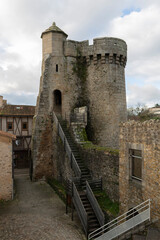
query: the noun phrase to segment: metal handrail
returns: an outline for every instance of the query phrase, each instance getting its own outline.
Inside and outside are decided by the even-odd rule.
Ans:
[[[57,128],[58,130],[58,119],[55,113],[54,112],[53,110],[53,117]]]
[[[100,226],[103,226],[105,222],[105,217],[95,197],[89,184],[87,180],[86,182],[86,191],[87,197],[92,207],[99,222]]]
[[[71,165],[76,175],[76,176],[81,177],[81,171],[77,162],[71,149],[66,137],[65,136],[65,135],[61,126],[55,113],[53,111],[53,117],[57,127],[58,133],[64,145],[65,150],[71,163]]]
[[[73,184],[73,202],[78,214],[84,229],[86,234],[87,237],[88,235],[88,215],[84,207],[78,192],[76,187],[74,183]]]
[[[80,179],[81,177],[81,171],[75,158],[73,152],[71,155],[72,163],[72,167],[74,170],[76,174]]]
[[[135,207],[125,213],[113,220],[96,230],[89,234],[88,239],[90,240],[94,238],[99,240],[101,239],[100,234],[104,237],[104,233],[107,239],[109,240],[114,238],[129,230],[143,222],[147,220],[150,220],[150,199],[149,199],[147,200]]]

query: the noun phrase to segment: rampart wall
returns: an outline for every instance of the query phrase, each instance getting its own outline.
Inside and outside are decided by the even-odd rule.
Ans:
[[[160,170],[160,120],[148,120],[150,121],[140,122],[130,121],[122,124],[120,130],[120,150],[119,173],[119,178],[120,200],[121,207],[120,209],[122,213],[148,199],[152,200],[151,201],[151,213],[152,219],[160,218]],[[129,153],[130,149],[140,150],[142,154],[141,167],[142,167],[141,180],[133,178],[132,169],[132,159]]]

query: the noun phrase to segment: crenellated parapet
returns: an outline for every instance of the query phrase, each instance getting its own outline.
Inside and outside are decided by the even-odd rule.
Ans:
[[[77,55],[77,51],[79,48],[88,65],[93,64],[95,65],[100,63],[103,64],[113,64],[120,65],[124,67],[126,66],[127,58],[127,47],[126,42],[122,40],[117,38],[110,38],[104,37],[106,38],[98,38],[93,40],[93,45],[89,45],[89,40],[80,42],[70,40],[66,40],[64,43],[64,55],[67,57],[76,57]]]

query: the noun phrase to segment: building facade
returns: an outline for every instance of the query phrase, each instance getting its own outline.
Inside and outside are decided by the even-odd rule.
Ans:
[[[42,75],[40,81],[40,86],[36,109],[35,126],[33,136],[33,159],[35,163],[40,159],[42,155],[40,144],[42,140],[43,131],[47,128],[48,118],[52,115],[53,111],[61,115],[63,119],[66,118],[69,120],[70,116],[76,107],[87,106],[88,112],[88,123],[87,128],[89,135],[91,141],[100,145],[118,149],[119,143],[119,123],[125,121],[126,121],[126,102],[125,79],[125,67],[127,59],[127,44],[121,39],[107,37],[94,39],[93,41],[93,45],[89,45],[89,41],[77,42],[79,41],[66,40],[68,34],[64,33],[54,22],[52,26],[42,33]]]
[[[0,130],[12,134],[16,135],[16,139],[13,144],[14,160],[15,167],[20,168],[25,168],[29,167],[30,156],[31,146],[32,126],[33,118],[35,111],[35,107],[33,106],[19,105],[15,105],[7,104],[7,103],[6,99],[5,101],[1,95],[0,98]]]
[[[0,170],[1,168],[0,175],[0,199],[7,200],[9,200],[13,198],[13,175],[12,170],[13,162],[13,150],[12,145],[13,147],[12,141],[16,139],[16,136],[12,134],[0,131]]]
[[[119,171],[119,184],[120,204],[120,208],[121,214],[125,212],[146,200],[151,199],[151,216],[152,220],[160,219],[160,120],[150,120],[143,122],[130,121],[121,125],[120,132],[120,148]]]

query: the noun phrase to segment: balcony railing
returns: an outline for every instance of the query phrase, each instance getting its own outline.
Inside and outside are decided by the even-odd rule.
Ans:
[[[115,238],[127,232],[138,225],[148,220],[150,221],[150,199],[133,208],[127,212],[108,223],[91,233],[89,234],[88,239],[89,240],[93,239],[98,240],[103,240],[105,239],[110,240]]]

